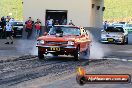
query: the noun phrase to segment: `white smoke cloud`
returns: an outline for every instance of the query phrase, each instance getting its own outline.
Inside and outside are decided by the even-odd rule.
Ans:
[[[90,49],[90,59],[102,59],[110,50],[106,47],[104,47],[100,42],[99,44],[99,40],[95,39],[93,35],[91,35],[93,34],[88,31],[89,35],[90,34],[92,41]]]

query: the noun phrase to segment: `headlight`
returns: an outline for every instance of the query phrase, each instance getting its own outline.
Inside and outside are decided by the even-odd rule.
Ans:
[[[45,44],[44,40],[38,40],[37,44]]]
[[[123,38],[123,36],[118,36],[118,38]]]
[[[68,45],[74,45],[74,42],[72,41],[68,41]]]

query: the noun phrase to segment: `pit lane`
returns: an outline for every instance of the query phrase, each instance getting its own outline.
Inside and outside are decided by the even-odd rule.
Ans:
[[[35,44],[34,46],[35,42],[34,40],[25,40],[16,39],[14,45],[4,45],[5,40],[0,40],[2,42],[0,48],[0,56],[2,57],[0,61],[0,76],[1,74],[0,81],[0,86],[1,88],[3,87],[8,88],[8,87],[17,85],[22,83],[28,81],[42,77],[46,77],[50,75],[52,75],[49,79],[55,78],[56,76],[65,75],[63,74],[67,75],[71,74],[75,72],[77,67],[80,66],[89,66],[89,63],[93,65],[93,66],[97,65],[101,65],[104,63],[109,63],[109,60],[115,60],[114,58],[118,59],[119,60],[131,60],[132,54],[130,53],[132,49],[131,50],[132,43],[131,39],[132,37],[129,37],[129,44],[127,45],[106,44],[102,44],[98,42],[99,34],[93,34],[96,33],[92,31],[90,32],[94,35],[93,37],[95,41],[92,45],[91,53],[92,55],[90,59],[92,60],[88,63],[87,60],[83,60],[75,62],[72,57],[69,57],[69,58],[61,56],[62,57],[55,57],[49,56],[46,61],[41,60],[43,61],[38,60],[37,56],[33,54],[37,53],[36,52]],[[132,34],[129,34],[129,36],[132,36]],[[105,60],[101,57],[103,56],[105,59]],[[25,41],[26,43],[26,44],[24,43]],[[33,46],[30,45],[32,44]],[[6,61],[5,59],[6,57]]]

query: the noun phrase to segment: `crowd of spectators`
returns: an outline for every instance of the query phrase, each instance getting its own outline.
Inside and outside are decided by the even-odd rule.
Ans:
[[[11,39],[11,44],[13,44],[13,34],[14,30],[13,32],[13,27],[10,23],[14,21],[15,21],[15,19],[10,17],[11,16],[3,17],[5,16],[1,17],[0,22],[0,37],[1,39],[5,39],[6,37],[7,41],[5,44],[9,44],[9,39]],[[35,36],[36,38],[40,36],[42,31],[42,24],[39,18],[34,22],[30,16],[26,22],[25,21],[25,25],[24,29],[26,33],[27,31],[27,38],[28,40],[31,36],[33,31],[34,32],[35,31]],[[74,25],[71,19],[68,24],[66,17],[64,15],[61,20],[55,20],[49,17],[47,19],[45,23],[45,30],[48,32],[53,25],[65,25],[69,24],[70,25]],[[34,28],[35,30],[33,30]]]

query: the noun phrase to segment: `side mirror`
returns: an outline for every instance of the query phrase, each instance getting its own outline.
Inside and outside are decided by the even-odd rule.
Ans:
[[[46,32],[44,32],[44,36],[48,35],[48,33]]]

